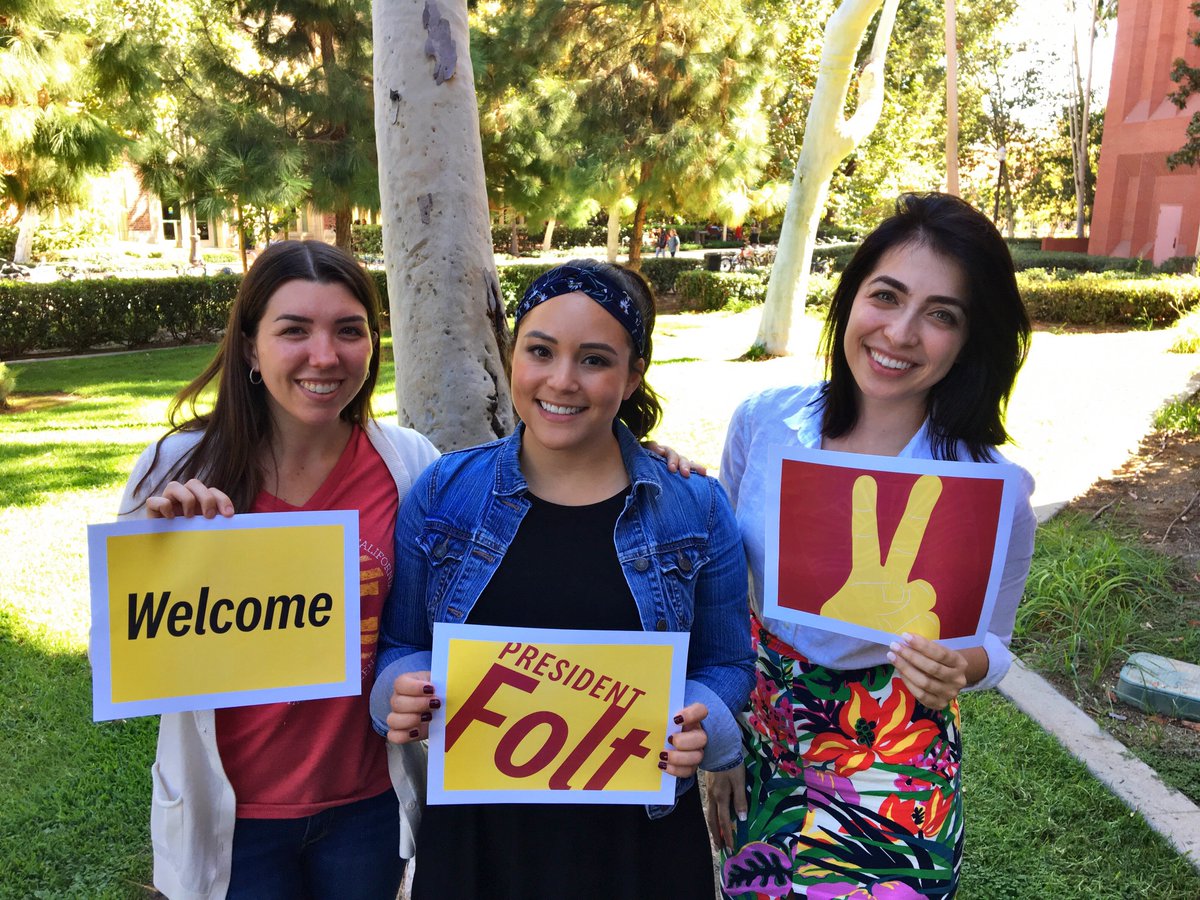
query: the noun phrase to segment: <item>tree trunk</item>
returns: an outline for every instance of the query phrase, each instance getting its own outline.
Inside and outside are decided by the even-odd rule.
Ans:
[[[466,447],[509,433],[515,425],[506,369],[509,332],[494,262],[473,76],[469,55],[466,0],[377,0],[373,6],[374,98],[384,244],[395,355],[397,405],[400,422],[421,431],[442,450]]]
[[[883,67],[899,0],[885,0],[870,55],[859,77],[856,111],[848,121],[843,115],[856,51],[882,0],[845,0],[827,22],[818,78],[806,122],[803,142],[783,223],[776,260],[773,266],[755,347],[769,355],[787,355],[792,317],[802,314],[817,227],[827,198],[830,178],[839,164],[873,130],[881,112],[884,88]]]
[[[1079,119],[1073,134],[1074,181],[1076,197],[1076,238],[1085,238],[1087,181],[1090,170],[1090,160],[1088,151],[1090,123],[1090,103],[1094,50],[1098,11],[1097,0],[1091,0],[1088,45],[1088,57],[1086,73],[1081,76],[1078,43],[1073,24],[1073,60],[1075,72],[1074,85],[1077,95]]]
[[[556,218],[550,217],[545,224],[545,229],[541,249],[545,252],[549,252],[552,247],[553,236],[556,224]]]
[[[33,237],[41,218],[38,206],[31,202],[25,208],[21,217],[14,249],[13,262],[20,264],[27,264],[31,262]]]
[[[956,0],[944,0],[946,72],[946,101],[947,117],[945,146],[947,178],[946,192],[956,196],[960,194],[958,162],[958,141],[959,119],[957,84],[957,49]]]
[[[513,213],[510,223],[510,255],[516,257],[520,257],[520,248],[518,224],[518,217]]]
[[[620,218],[619,201],[615,199],[608,209],[607,232],[607,253],[606,258],[609,263],[616,263],[618,258],[620,241]]]
[[[237,227],[239,243],[239,249],[243,275],[248,271],[247,248],[246,249],[247,238],[244,213],[239,199],[235,204],[235,210],[237,221]]]
[[[337,247],[348,252],[351,247],[352,225],[352,208],[348,205],[335,210],[335,242]]]
[[[195,200],[193,196],[187,203],[181,202],[181,210],[186,211],[189,221],[189,250],[188,261],[191,266],[199,265],[201,261],[199,250],[199,233]]]
[[[644,197],[639,197],[635,208],[628,257],[628,264],[630,268],[640,271],[644,232],[648,203]],[[643,185],[650,179],[654,166],[653,161],[643,161],[640,166],[638,184]]]

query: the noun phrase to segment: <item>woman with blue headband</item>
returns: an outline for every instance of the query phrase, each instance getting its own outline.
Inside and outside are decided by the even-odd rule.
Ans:
[[[671,476],[665,461],[639,444],[661,417],[659,401],[646,382],[655,312],[651,290],[640,274],[585,259],[557,267],[534,282],[517,309],[511,392],[522,424],[511,437],[441,457],[417,481],[397,516],[395,581],[381,624],[378,674],[371,705],[377,728],[397,745],[423,740],[442,703],[430,681],[432,629],[435,622],[567,629],[690,632],[685,705],[674,718],[682,727],[658,760],[658,767],[679,778],[675,806],[489,804],[429,807],[422,821],[413,898],[712,897],[714,879],[694,772],[739,765],[740,741],[734,715],[744,705],[754,677],[747,618],[747,572],[740,537],[724,492],[712,478]]]

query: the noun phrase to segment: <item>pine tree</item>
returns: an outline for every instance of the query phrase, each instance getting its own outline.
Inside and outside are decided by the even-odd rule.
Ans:
[[[236,33],[251,46],[257,59],[250,65],[217,45],[201,55],[205,74],[243,117],[252,110],[258,115],[256,127],[274,126],[276,144],[296,144],[303,151],[299,176],[307,183],[306,196],[319,208],[334,211],[337,246],[348,249],[353,207],[377,208],[379,201],[371,87],[371,16],[369,0],[224,0],[217,4],[235,24]]]

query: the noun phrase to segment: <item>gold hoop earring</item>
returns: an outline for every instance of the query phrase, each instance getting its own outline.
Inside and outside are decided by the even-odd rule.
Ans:
[[[261,385],[263,381],[261,374],[258,369],[252,368],[249,372],[248,379],[252,385]]]

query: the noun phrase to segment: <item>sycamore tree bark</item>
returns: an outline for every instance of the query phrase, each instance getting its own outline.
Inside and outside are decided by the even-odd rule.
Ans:
[[[957,83],[957,45],[956,0],[944,0],[944,18],[946,65],[946,105],[947,113],[946,136],[946,167],[947,171],[946,192],[956,196],[960,195],[958,159],[958,141],[959,117]]]
[[[843,0],[826,25],[817,81],[807,117],[803,141],[782,228],[778,254],[773,266],[754,350],[771,356],[787,355],[792,319],[803,311],[817,227],[826,203],[830,179],[839,164],[859,145],[876,125],[881,111],[884,92],[884,63],[899,0]],[[869,57],[858,78],[857,104],[854,114],[846,119],[845,106],[857,50],[882,1],[882,10]]]
[[[514,419],[505,365],[509,333],[493,256],[475,92],[468,43],[466,0],[376,0],[373,7],[375,116],[383,231],[395,362],[399,422],[425,434],[443,451],[472,445],[512,432]]]

